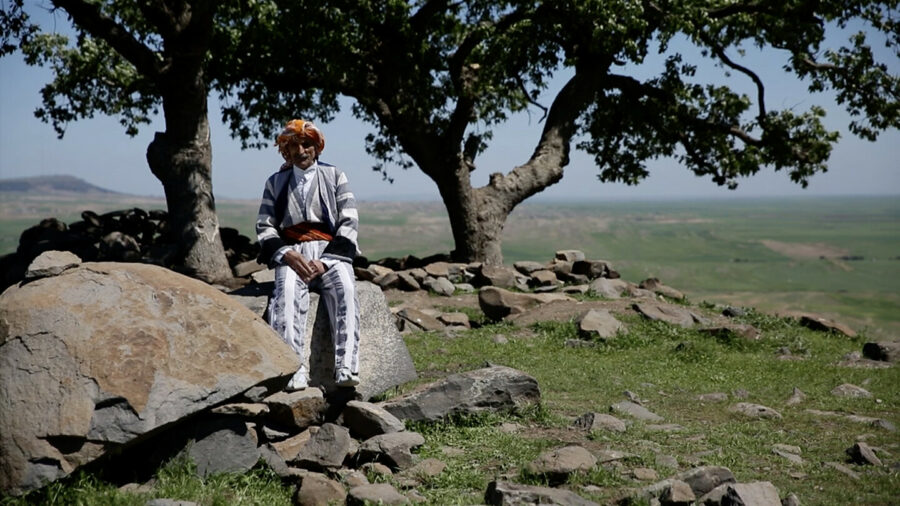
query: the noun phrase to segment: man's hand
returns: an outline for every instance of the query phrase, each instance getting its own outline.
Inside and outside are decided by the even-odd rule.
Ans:
[[[299,253],[293,250],[289,250],[284,254],[283,261],[297,273],[301,280],[308,284],[313,280],[322,275],[326,269],[323,263],[318,260],[307,260]]]

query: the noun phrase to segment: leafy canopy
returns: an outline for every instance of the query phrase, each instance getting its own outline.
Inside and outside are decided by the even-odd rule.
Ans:
[[[875,62],[871,37],[882,38],[892,54],[898,54],[897,0],[882,2],[857,1],[607,0],[447,0],[275,1],[266,15],[234,33],[233,45],[243,53],[219,62],[217,89],[230,104],[225,113],[234,132],[247,145],[258,145],[283,119],[301,114],[327,118],[337,110],[339,94],[355,98],[353,113],[377,129],[367,140],[367,150],[379,160],[378,171],[390,163],[411,166],[406,154],[434,179],[440,177],[432,165],[452,166],[462,156],[473,170],[475,157],[486,148],[492,128],[516,111],[541,109],[548,128],[570,128],[577,147],[593,155],[603,180],[636,184],[647,175],[647,160],[669,155],[697,174],[711,177],[719,185],[737,186],[737,177],[753,174],[765,166],[788,170],[794,181],[805,185],[810,176],[823,170],[838,134],[823,127],[824,109],[772,109],[766,99],[767,83],[739,58],[746,48],[759,48],[787,58],[784,70],[807,83],[810,93],[834,89],[838,103],[852,114],[851,132],[871,140],[883,129],[898,127],[900,82],[884,62]],[[673,48],[676,40],[712,59],[726,72],[742,75],[755,86],[755,95],[747,96],[716,82],[698,82],[696,64]],[[573,76],[560,94],[568,103],[538,104],[537,99],[557,74]],[[639,78],[632,70],[652,54],[665,55],[664,63],[651,78]],[[828,30],[862,26],[842,47],[832,48],[825,43]]]

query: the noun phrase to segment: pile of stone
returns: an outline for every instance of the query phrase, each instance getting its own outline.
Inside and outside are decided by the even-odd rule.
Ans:
[[[172,268],[177,260],[178,249],[177,238],[171,234],[167,211],[161,210],[145,211],[139,207],[100,214],[87,210],[81,213],[82,220],[67,224],[55,218],[48,218],[24,231],[21,235],[16,252],[0,258],[0,270],[3,274],[0,290],[23,279],[27,266],[44,251],[68,251],[87,261],[141,262]],[[257,257],[260,246],[233,228],[220,227],[221,238],[231,268]]]
[[[450,262],[446,255],[437,255],[421,260],[415,257],[405,257],[401,259],[389,258],[354,267],[358,279],[371,281],[384,289],[396,289],[404,291],[427,290],[438,295],[450,296],[457,292],[471,292],[480,287],[489,286],[537,293],[559,291],[565,291],[567,286],[584,286],[569,291],[587,291],[586,285],[596,278],[619,279],[619,275],[608,262],[600,260],[587,260],[583,252],[575,250],[557,251],[553,260],[546,263],[531,261],[515,262],[512,267],[503,265],[490,265],[479,262],[467,263]]]

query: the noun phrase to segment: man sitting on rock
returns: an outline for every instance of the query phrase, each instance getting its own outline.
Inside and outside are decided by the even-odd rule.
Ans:
[[[323,133],[310,122],[297,119],[289,121],[275,142],[286,163],[266,181],[256,225],[259,242],[261,246],[260,260],[275,269],[275,289],[268,310],[268,321],[301,358],[301,366],[287,385],[287,391],[301,390],[308,386],[309,374],[304,358],[305,338],[310,289],[319,291],[328,311],[335,350],[335,382],[340,388],[359,385],[359,314],[352,262],[357,254],[358,217],[355,199],[347,184],[347,177],[340,169],[317,160],[325,145]]]

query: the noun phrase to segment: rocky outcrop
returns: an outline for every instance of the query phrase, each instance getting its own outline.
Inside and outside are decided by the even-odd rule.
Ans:
[[[0,412],[0,447],[4,456],[0,471],[0,488],[18,493],[42,486],[107,453],[157,430],[257,386],[276,387],[299,366],[293,354],[264,321],[216,289],[163,268],[142,264],[86,263],[55,275],[7,289],[0,298],[0,402],[4,407]]]

